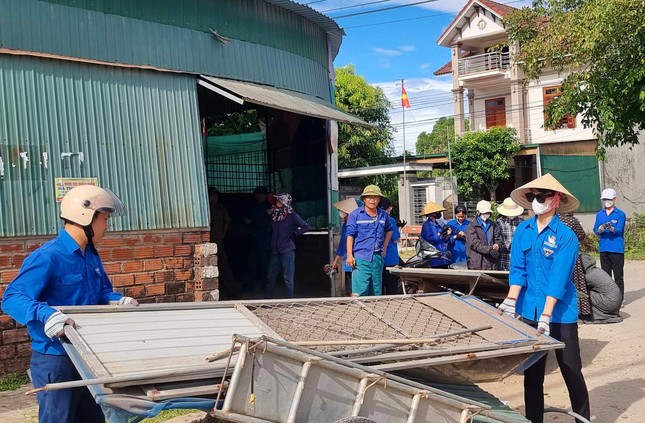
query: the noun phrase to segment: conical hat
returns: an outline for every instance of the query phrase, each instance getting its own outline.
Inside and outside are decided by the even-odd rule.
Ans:
[[[422,216],[437,212],[445,211],[446,209],[440,205],[435,203],[431,201],[429,201],[424,207],[421,213],[419,214]]]
[[[558,181],[549,173],[526,184],[512,191],[511,196],[515,203],[526,209],[532,209],[531,203],[525,197],[526,193],[530,191],[530,189],[542,189],[549,190],[561,193],[560,202],[556,212],[563,213],[567,213],[575,211],[579,207],[580,203],[578,199],[572,194]]]
[[[347,198],[347,199],[337,202],[333,204],[335,208],[344,213],[349,214],[354,210],[358,208],[358,206],[355,199],[353,198]]]

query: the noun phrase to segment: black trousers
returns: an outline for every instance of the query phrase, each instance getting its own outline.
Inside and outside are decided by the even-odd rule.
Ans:
[[[391,273],[384,267],[382,275],[382,291],[383,295],[395,295],[402,294],[402,289],[399,276]]]
[[[624,300],[624,281],[623,277],[624,273],[624,254],[620,253],[604,252],[600,252],[600,258],[601,268],[609,275],[613,277],[616,284],[619,288]]]
[[[561,370],[562,375],[568,390],[573,411],[590,420],[590,406],[588,392],[582,371],[577,323],[564,324],[556,323],[550,323],[550,336],[564,343],[566,348],[555,351],[557,361]],[[544,414],[544,379],[547,359],[546,355],[524,372],[524,389],[526,418],[533,423],[542,423]],[[532,326],[537,327],[537,322],[523,320]]]

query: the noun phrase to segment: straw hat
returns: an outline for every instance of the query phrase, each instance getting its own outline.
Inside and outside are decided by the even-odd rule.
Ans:
[[[540,189],[549,190],[561,193],[560,203],[557,209],[558,213],[567,213],[575,211],[579,207],[580,203],[578,199],[572,194],[558,181],[549,173],[532,181],[512,191],[511,198],[519,205],[527,209],[531,209],[531,203],[527,201],[525,195],[532,189]]]
[[[333,204],[335,208],[344,213],[349,214],[354,210],[358,208],[358,206],[355,199],[353,198],[347,198],[347,199],[337,202]]]
[[[378,196],[383,197],[383,195],[379,187],[375,185],[367,185],[361,195],[361,199],[366,196]]]
[[[420,215],[421,216],[427,215],[433,213],[444,211],[446,210],[445,208],[431,201],[429,201],[424,207]]]
[[[515,203],[512,198],[508,197],[503,201],[502,205],[498,206],[497,211],[502,215],[509,217],[515,217],[520,215],[524,212],[524,208],[523,208]]]

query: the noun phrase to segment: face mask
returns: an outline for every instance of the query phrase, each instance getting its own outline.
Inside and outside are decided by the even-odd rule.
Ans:
[[[491,215],[490,213],[485,213],[487,214],[482,214],[480,215],[480,219],[484,222],[485,222],[489,219]]]
[[[539,203],[535,198],[532,203],[532,208],[533,212],[537,215],[541,215],[549,211],[550,209],[550,201],[547,205],[547,202],[543,203]]]
[[[605,200],[603,203],[605,208],[610,208],[614,205],[614,201],[612,200]]]

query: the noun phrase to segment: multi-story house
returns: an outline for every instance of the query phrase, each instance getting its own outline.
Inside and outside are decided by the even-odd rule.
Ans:
[[[520,65],[513,60],[520,47],[510,42],[503,21],[515,8],[490,0],[469,0],[437,40],[438,44],[451,49],[451,61],[435,71],[435,75],[452,75],[454,103],[455,131],[458,136],[465,132],[465,120],[469,119],[470,130],[486,130],[493,127],[504,126],[515,128],[523,148],[510,164],[514,170],[509,184],[501,186],[498,192],[498,198],[504,198],[514,188],[539,175],[551,173],[581,200],[580,213],[596,212],[600,206],[601,174],[599,163],[595,156],[596,140],[592,128],[584,128],[580,116],[565,115],[552,127],[546,127],[544,108],[548,103],[558,96],[564,75],[545,71],[538,81],[529,81],[525,79]]]

